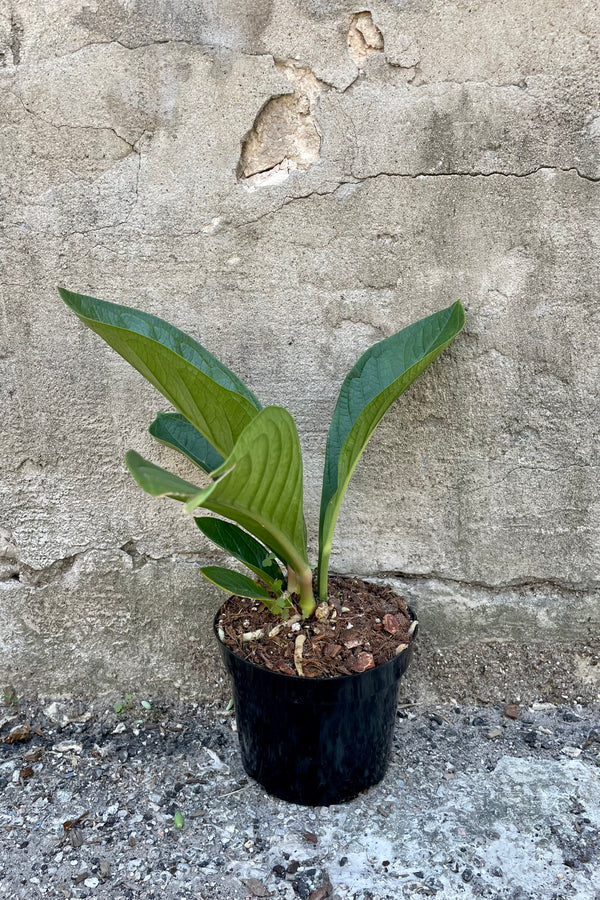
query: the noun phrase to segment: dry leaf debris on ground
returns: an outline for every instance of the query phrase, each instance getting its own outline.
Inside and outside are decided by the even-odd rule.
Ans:
[[[132,698],[117,713],[106,702],[14,704],[0,712],[0,895],[12,898],[156,898],[224,900],[258,897],[310,900],[380,900],[428,895],[443,900],[483,897],[493,900],[538,900],[542,898],[596,900],[600,878],[600,711],[582,707],[567,709],[544,703],[471,709],[454,705],[419,710],[399,709],[390,771],[382,783],[349,803],[328,808],[302,808],[270,797],[244,774],[238,753],[234,718],[222,710],[195,706],[159,707]]]

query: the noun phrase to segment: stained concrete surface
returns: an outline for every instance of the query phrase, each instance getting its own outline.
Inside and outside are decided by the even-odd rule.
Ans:
[[[300,807],[268,796],[242,769],[232,715],[219,707],[166,706],[148,695],[117,696],[117,713],[108,701],[11,705],[0,718],[0,896],[29,900],[33,897],[88,898],[201,898],[212,900],[270,896],[287,900],[399,900],[411,897],[434,897],[438,900],[598,900],[600,873],[600,754],[598,709],[542,703],[509,707],[510,719],[501,706],[400,706],[389,772],[381,783],[349,803],[325,808]],[[6,743],[15,728],[31,728],[30,740]]]

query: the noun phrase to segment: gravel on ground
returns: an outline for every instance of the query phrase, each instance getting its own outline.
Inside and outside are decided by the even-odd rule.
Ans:
[[[227,900],[265,896],[283,900],[380,900],[419,897],[507,900],[600,900],[600,710],[582,706],[562,707],[547,703],[472,708],[455,704],[425,708],[399,707],[390,769],[382,783],[347,804],[325,808],[299,807],[270,797],[244,773],[239,757],[233,712],[216,706],[166,705],[149,697],[125,697],[83,702],[22,703],[8,689],[0,706],[0,898],[145,898]]]

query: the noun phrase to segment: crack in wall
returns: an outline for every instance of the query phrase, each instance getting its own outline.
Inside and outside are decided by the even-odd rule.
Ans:
[[[205,552],[184,551],[159,555],[146,553],[140,550],[137,541],[131,539],[119,546],[90,548],[55,560],[45,566],[39,568],[19,562],[17,546],[6,538],[0,548],[0,561],[11,566],[14,574],[7,575],[5,566],[0,568],[0,583],[17,581],[25,588],[39,589],[62,581],[78,563],[97,553],[123,553],[131,559],[133,572],[151,563],[190,564],[196,565],[214,562],[215,556]],[[477,590],[492,595],[498,595],[526,591],[532,593],[553,591],[586,597],[600,593],[600,582],[572,582],[556,578],[541,578],[530,576],[501,583],[493,583],[478,579],[467,579],[446,575],[438,571],[422,572],[418,573],[392,570],[381,570],[367,575],[359,572],[350,573],[348,577],[359,577],[369,579],[395,579],[418,582],[431,581],[441,585]]]
[[[471,172],[467,171],[455,172],[419,172],[415,173],[403,172],[379,172],[368,176],[358,177],[351,175],[338,182],[331,188],[320,191],[314,191],[286,198],[279,206],[256,217],[233,226],[234,230],[245,228],[277,214],[289,205],[319,197],[328,197],[347,186],[354,186],[359,187],[366,183],[383,177],[399,179],[464,178],[462,177],[479,178],[501,177],[506,178],[528,178],[543,172],[557,172],[575,175],[583,180],[593,183],[600,183],[600,178],[584,174],[574,167],[567,167],[545,166],[541,165],[522,173],[496,171],[488,172]],[[178,232],[176,236],[194,236],[203,233],[203,231],[193,231],[189,232]]]
[[[28,107],[22,96],[15,90],[9,91],[18,101],[22,106],[26,113],[41,122],[56,130],[68,129],[79,130],[89,130],[103,132],[111,132],[128,147],[130,153],[137,153],[137,145],[145,133],[145,130],[133,143],[118,133],[116,129],[112,126],[98,126],[87,124],[78,124],[56,123],[51,120],[46,118],[34,110]]]
[[[20,65],[21,59],[21,44],[23,36],[23,28],[22,24],[14,12],[11,16],[10,27],[10,40],[9,45],[12,57],[12,62],[14,66]]]
[[[381,579],[392,578],[401,580],[418,582],[433,581],[440,585],[453,586],[464,589],[474,589],[492,595],[505,595],[517,591],[522,592],[526,591],[532,593],[553,591],[587,598],[600,593],[600,583],[570,582],[555,578],[538,578],[530,576],[520,579],[516,579],[503,583],[495,584],[476,579],[471,580],[448,576],[437,572],[411,573],[387,570],[364,577]]]

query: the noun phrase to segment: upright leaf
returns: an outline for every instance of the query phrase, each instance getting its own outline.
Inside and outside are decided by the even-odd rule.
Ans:
[[[205,472],[209,474],[223,463],[223,458],[197,429],[182,415],[178,413],[163,413],[159,412],[149,428],[149,433],[158,441],[178,451],[184,455]]]
[[[157,388],[201,433],[222,456],[227,455],[248,423],[261,408],[259,401],[237,376],[203,347],[183,332],[157,317],[131,308],[90,297],[59,288],[60,296],[85,324],[98,334]]]
[[[235,524],[207,516],[195,518],[196,525],[206,537],[229,554],[243,563],[262,579],[271,590],[277,581],[282,585],[285,580],[282,572],[274,559],[269,559],[269,550],[262,544]]]
[[[451,306],[411,325],[367,350],[347,375],[342,385],[330,428],[327,441],[320,514],[319,541],[319,596],[326,600],[328,566],[333,532],[343,497],[353,471],[374,430],[391,404],[454,339],[463,328],[465,319],[462,304],[458,301]]]

